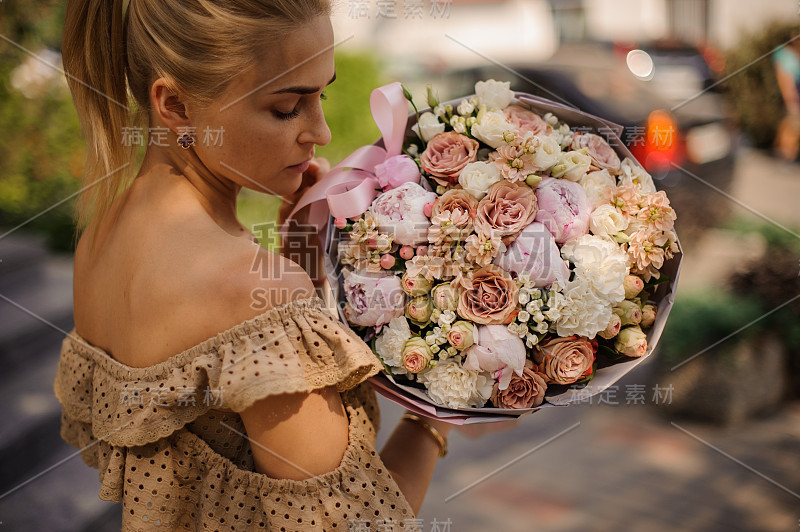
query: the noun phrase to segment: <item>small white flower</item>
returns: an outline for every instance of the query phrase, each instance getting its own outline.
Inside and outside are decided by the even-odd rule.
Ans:
[[[433,112],[436,116],[440,118],[444,118],[446,115],[446,108],[444,105],[440,104],[435,107],[434,106]]]
[[[499,82],[492,79],[477,82],[475,86],[475,94],[481,105],[485,105],[490,109],[496,109],[503,110],[510,104],[514,97],[514,93],[510,89],[510,82]]]
[[[449,325],[453,323],[456,319],[456,315],[455,312],[449,310],[441,313],[441,315],[438,321],[440,326]]]
[[[530,319],[530,315],[527,311],[523,310],[518,313],[517,318],[520,322],[526,322]]]
[[[470,114],[474,111],[475,107],[470,101],[465,98],[460,103],[457,108],[457,111],[460,115],[465,116]]]
[[[420,138],[426,142],[428,142],[436,135],[444,132],[445,124],[439,121],[437,116],[430,112],[426,112],[421,115],[417,124],[416,124],[411,128]]]
[[[529,292],[525,291],[520,291],[518,298],[519,304],[522,305],[526,305],[530,300],[530,296]]]

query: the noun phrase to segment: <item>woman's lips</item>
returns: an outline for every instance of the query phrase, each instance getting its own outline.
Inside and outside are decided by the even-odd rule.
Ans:
[[[288,169],[295,172],[302,173],[306,171],[309,167],[310,163],[310,159],[306,161],[297,165],[289,166]]]

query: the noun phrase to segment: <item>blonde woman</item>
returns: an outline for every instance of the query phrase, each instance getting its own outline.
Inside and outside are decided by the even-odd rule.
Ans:
[[[298,264],[258,246],[236,217],[236,198],[242,187],[290,197],[319,166],[312,159],[315,147],[331,141],[320,103],[325,87],[335,78],[332,31],[327,0],[70,0],[67,4],[63,49],[65,69],[87,139],[88,157],[84,187],[78,205],[81,234],[75,254],[74,299],[75,328],[64,341],[55,391],[63,407],[62,434],[100,474],[100,498],[123,503],[123,530],[213,529],[340,530],[358,522],[412,529],[438,456],[444,452],[449,424],[412,418],[401,420],[380,454],[373,449],[379,417],[375,396],[364,381],[380,369],[369,348],[325,310],[308,275]],[[146,131],[144,163],[134,169],[135,131]],[[253,305],[254,292],[266,297],[267,307]]]

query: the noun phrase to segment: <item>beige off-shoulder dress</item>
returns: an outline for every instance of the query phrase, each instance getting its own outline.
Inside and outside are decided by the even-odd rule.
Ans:
[[[417,519],[374,447],[380,420],[376,396],[365,380],[379,371],[380,364],[367,345],[328,311],[321,299],[313,296],[270,309],[156,365],[137,369],[117,362],[109,354],[85,341],[72,330],[63,342],[54,391],[62,406],[62,438],[81,450],[83,461],[99,470],[100,499],[123,503],[123,531],[188,529],[193,530],[347,530],[354,524],[370,523],[370,529],[416,529]],[[340,466],[330,472],[304,480],[277,479],[255,472],[250,444],[238,412],[269,395],[316,390],[334,384],[339,390],[349,418],[349,442]]]

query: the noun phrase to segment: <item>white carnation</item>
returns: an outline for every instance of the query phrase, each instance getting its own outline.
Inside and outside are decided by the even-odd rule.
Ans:
[[[460,174],[458,180],[463,189],[479,200],[483,198],[491,185],[503,179],[502,175],[500,170],[494,162],[474,162],[466,165]]]
[[[579,181],[593,207],[596,207],[601,204],[607,202],[607,193],[612,191],[616,185],[616,179],[605,169],[591,172],[584,175]]]
[[[648,194],[655,193],[656,189],[652,178],[650,174],[646,172],[644,168],[635,161],[626,157],[621,164],[620,185],[633,184],[638,184],[642,194]]]
[[[625,277],[629,271],[628,255],[613,241],[595,235],[584,235],[563,244],[562,251],[562,257],[575,265],[575,272],[576,278],[583,279],[599,299],[607,304],[615,304],[625,299],[623,283]],[[609,322],[605,321],[603,327]]]
[[[428,142],[436,135],[444,132],[445,124],[439,121],[439,118],[431,112],[426,112],[421,115],[417,123],[411,128],[420,138],[426,142]]]
[[[612,305],[598,298],[584,277],[576,276],[576,278],[569,282],[562,293],[556,293],[554,307],[558,316],[556,323],[556,331],[559,336],[564,337],[572,335],[583,336],[592,339],[599,332],[605,329],[611,317],[612,311]]]
[[[505,132],[514,129],[507,121],[502,111],[487,111],[483,106],[477,117],[477,121],[471,128],[471,132],[474,137],[484,142],[493,148],[497,148],[505,144],[504,135]]]
[[[595,235],[605,237],[612,237],[621,231],[623,231],[628,227],[629,223],[628,219],[613,205],[607,203],[599,206],[591,214],[589,226],[591,232]]]
[[[441,360],[433,367],[418,374],[418,381],[424,384],[431,399],[438,404],[453,408],[482,407],[491,395],[494,380],[486,373],[473,370],[468,370],[463,368],[460,361],[453,359],[448,359],[443,361]]]
[[[475,86],[475,92],[478,100],[481,105],[486,105],[489,110],[495,109],[503,110],[510,104],[514,97],[514,93],[510,89],[510,82],[500,82],[490,79],[491,80],[477,82]]]
[[[402,357],[405,343],[412,335],[407,321],[404,316],[402,316],[391,319],[380,335],[375,339],[375,349],[378,355],[386,365],[392,367],[392,372],[398,374],[403,374],[407,373],[403,366]]]

